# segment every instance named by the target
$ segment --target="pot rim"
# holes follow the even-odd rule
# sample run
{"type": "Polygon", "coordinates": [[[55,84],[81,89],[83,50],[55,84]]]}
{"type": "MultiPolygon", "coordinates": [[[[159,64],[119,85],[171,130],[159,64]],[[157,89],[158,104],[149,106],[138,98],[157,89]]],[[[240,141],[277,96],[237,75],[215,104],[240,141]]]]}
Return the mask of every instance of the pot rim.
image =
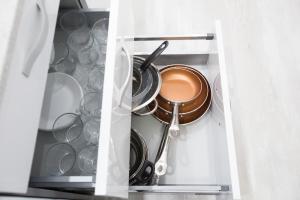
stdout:
{"type": "MultiPolygon", "coordinates": [[[[212,98],[211,94],[209,95],[210,97],[209,103],[206,109],[201,116],[194,120],[190,122],[186,123],[181,123],[178,125],[188,125],[194,123],[203,118],[208,111],[211,106],[212,102],[212,98]]],[[[154,114],[153,115],[154,117],[161,122],[161,123],[166,124],[168,125],[169,123],[165,121],[162,120],[154,114]]],[[[199,110],[201,108],[200,106],[199,110]]],[[[163,109],[162,109],[163,111],[165,110],[163,109]]],[[[186,113],[189,114],[191,113],[186,113]]],[[[181,115],[180,113],[179,115],[181,115]]]]}
{"type": "Polygon", "coordinates": [[[177,65],[171,64],[173,65],[168,65],[162,69],[158,71],[161,73],[161,74],[166,71],[168,70],[172,70],[172,68],[179,68],[180,70],[184,70],[189,72],[193,74],[195,76],[200,80],[201,88],[194,97],[186,101],[173,101],[168,99],[164,97],[159,93],[158,95],[165,101],[169,103],[173,103],[184,104],[189,103],[193,101],[199,97],[201,93],[203,88],[203,84],[199,77],[195,74],[195,72],[188,69],[185,66],[181,65],[177,65]]]}
{"type": "MultiPolygon", "coordinates": [[[[132,108],[132,112],[135,112],[147,106],[156,98],[160,91],[162,83],[162,79],[160,73],[160,72],[156,66],[152,63],[151,62],[151,66],[155,71],[158,78],[158,82],[157,87],[155,91],[151,97],[152,98],[150,98],[145,102],[140,105],[135,107],[136,108],[132,108]]],[[[133,58],[136,58],[140,60],[145,61],[145,59],[141,57],[137,56],[133,56],[133,58]]]]}
{"type": "Polygon", "coordinates": [[[131,129],[131,132],[134,132],[137,136],[141,142],[141,145],[143,149],[143,152],[142,161],[140,161],[140,163],[137,169],[130,175],[129,180],[132,180],[139,172],[143,166],[145,161],[148,159],[148,149],[145,141],[141,135],[134,129],[131,129]]]}
{"type": "MultiPolygon", "coordinates": [[[[194,109],[188,112],[180,113],[178,114],[188,114],[196,111],[205,104],[208,98],[209,94],[210,93],[212,92],[211,89],[210,85],[208,81],[204,75],[200,72],[194,68],[190,66],[183,64],[172,64],[170,65],[166,65],[164,68],[160,69],[160,72],[168,68],[179,65],[187,69],[192,71],[203,78],[206,86],[207,88],[206,96],[205,99],[202,104],[197,107],[194,109]]],[[[159,108],[160,108],[164,111],[171,113],[171,112],[166,110],[161,107],[158,104],[159,108]]],[[[165,100],[165,101],[170,102],[160,95],[159,96],[165,100]]],[[[180,103],[180,107],[182,103],[185,104],[190,102],[183,102],[180,103]]],[[[212,97],[211,98],[212,100],[212,97]]]]}

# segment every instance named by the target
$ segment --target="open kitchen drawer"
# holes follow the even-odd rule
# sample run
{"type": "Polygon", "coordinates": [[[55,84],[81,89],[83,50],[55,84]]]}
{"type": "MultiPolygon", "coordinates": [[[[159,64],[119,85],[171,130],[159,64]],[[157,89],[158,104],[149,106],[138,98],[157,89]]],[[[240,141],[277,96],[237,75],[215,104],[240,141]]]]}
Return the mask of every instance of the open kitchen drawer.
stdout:
{"type": "MultiPolygon", "coordinates": [[[[126,198],[129,192],[145,192],[168,193],[176,192],[219,195],[225,194],[234,199],[240,198],[230,106],[230,100],[222,42],[221,28],[219,22],[210,35],[197,36],[138,38],[133,42],[132,27],[131,5],[129,0],[111,0],[109,11],[93,9],[89,10],[84,10],[91,23],[100,18],[109,17],[109,25],[102,104],[102,117],[99,124],[100,130],[97,171],[95,176],[80,176],[69,174],[65,176],[44,176],[42,172],[47,148],[55,142],[51,133],[38,131],[39,117],[41,110],[53,37],[55,30],[55,19],[57,15],[58,1],[54,12],[46,45],[34,65],[39,64],[39,73],[35,74],[35,65],[29,79],[20,71],[10,71],[11,76],[18,72],[18,77],[12,79],[8,76],[7,91],[3,96],[1,111],[1,125],[0,156],[4,158],[3,163],[0,167],[0,192],[13,194],[29,192],[28,187],[39,188],[45,188],[52,191],[65,191],[49,195],[49,197],[66,198],[63,194],[72,193],[88,194],[84,196],[72,196],[72,199],[88,199],[94,195],[120,197],[126,198]],[[130,58],[133,54],[133,43],[135,48],[135,54],[139,56],[147,56],[160,41],[151,46],[149,40],[163,40],[170,39],[169,48],[156,63],[159,67],[169,64],[180,63],[190,65],[201,71],[208,79],[211,85],[216,75],[220,72],[223,95],[223,103],[224,115],[215,117],[214,107],[200,120],[188,126],[182,126],[182,136],[171,143],[168,174],[162,178],[157,186],[128,186],[130,131],[131,126],[143,136],[147,143],[149,150],[149,160],[154,160],[162,132],[162,125],[151,116],[145,117],[131,116],[130,108],[131,104],[131,83],[132,63],[130,58]],[[199,45],[200,49],[189,52],[182,52],[175,42],[185,43],[189,42],[197,46],[198,39],[210,39],[200,41],[199,45]],[[17,99],[16,97],[21,87],[25,93],[17,99]],[[29,80],[33,80],[28,84],[24,83],[29,80]],[[146,51],[145,46],[149,47],[146,51]]],[[[59,35],[60,31],[58,27],[55,32],[59,35]]],[[[48,196],[42,195],[28,194],[32,196],[48,196]]]]}
{"type": "MultiPolygon", "coordinates": [[[[1,119],[0,130],[1,134],[0,145],[0,156],[2,160],[0,170],[0,193],[47,197],[47,193],[35,192],[30,187],[43,187],[43,183],[37,183],[34,177],[40,178],[41,167],[43,163],[43,154],[51,142],[55,142],[50,132],[38,131],[40,117],[48,71],[52,45],[54,35],[61,32],[59,26],[55,26],[59,10],[59,2],[61,12],[66,12],[65,8],[72,9],[76,8],[84,12],[88,18],[89,23],[93,23],[97,20],[103,18],[109,18],[109,24],[107,44],[105,70],[102,99],[103,106],[102,111],[103,115],[99,123],[100,131],[98,158],[97,172],[95,177],[91,176],[79,177],[79,181],[86,183],[82,190],[88,189],[89,194],[103,196],[128,197],[128,179],[129,147],[131,112],[131,57],[133,50],[133,40],[127,39],[132,37],[133,29],[133,21],[130,1],[111,0],[109,8],[88,10],[79,8],[80,1],[58,0],[33,0],[27,2],[23,12],[24,21],[21,21],[21,31],[17,41],[21,52],[16,52],[16,59],[28,52],[26,48],[33,47],[34,51],[33,55],[28,55],[35,58],[28,66],[22,63],[22,59],[17,63],[13,63],[7,77],[5,91],[1,97],[1,119]],[[41,28],[41,40],[33,33],[41,28]],[[29,44],[36,40],[41,42],[35,46],[29,44]],[[123,130],[122,136],[118,133],[123,130]],[[26,66],[24,71],[23,66],[26,66]]],[[[58,182],[62,179],[69,183],[75,183],[78,177],[66,176],[57,178],[53,177],[56,186],[54,190],[62,190],[62,186],[58,182]]],[[[50,192],[50,197],[68,198],[63,196],[50,192]]],[[[49,183],[51,178],[45,177],[49,183]]],[[[83,199],[79,194],[78,199],[83,199]]]]}
{"type": "MultiPolygon", "coordinates": [[[[164,40],[169,40],[169,48],[154,62],[159,69],[161,69],[168,65],[177,64],[189,65],[198,70],[206,77],[210,85],[213,95],[212,103],[207,113],[199,119],[190,124],[180,126],[180,136],[172,139],[170,144],[168,158],[168,169],[166,175],[160,177],[158,185],[145,186],[141,185],[130,186],[130,192],[137,192],[168,193],[181,193],[208,194],[221,196],[225,195],[227,199],[240,199],[239,184],[237,168],[231,115],[230,100],[224,55],[222,35],[220,22],[217,21],[211,33],[199,35],[181,36],[135,37],[135,55],[145,57],[151,52],[147,49],[153,49],[164,40]],[[215,80],[218,75],[221,81],[222,97],[222,112],[217,106],[215,100],[215,80]],[[192,48],[185,48],[185,45],[191,45],[192,48]]],[[[148,149],[148,160],[154,163],[165,127],[165,126],[153,116],[142,116],[132,115],[132,129],[139,133],[146,142],[148,149]]]]}
{"type": "MultiPolygon", "coordinates": [[[[169,47],[155,63],[160,69],[169,64],[180,63],[192,66],[202,72],[208,80],[213,92],[213,83],[217,75],[220,74],[223,93],[223,106],[224,114],[220,114],[213,104],[208,112],[201,119],[187,126],[181,126],[181,135],[171,143],[170,152],[168,160],[169,166],[168,173],[163,177],[161,177],[158,185],[150,186],[144,186],[140,185],[125,187],[125,191],[132,192],[175,193],[207,194],[221,196],[225,195],[227,199],[240,199],[238,178],[231,118],[230,103],[224,56],[223,52],[221,28],[220,23],[217,21],[215,30],[208,34],[189,36],[145,37],[135,37],[134,47],[136,56],[146,57],[162,40],[168,39],[170,43],[169,47]],[[177,46],[189,43],[195,45],[194,51],[187,50],[183,50],[177,46]]],[[[102,173],[98,170],[96,177],[90,176],[34,177],[31,180],[31,186],[75,192],[94,194],[93,192],[97,191],[97,176],[102,173]]],[[[149,152],[149,160],[153,162],[155,158],[164,128],[162,124],[152,116],[142,117],[131,115],[131,127],[139,133],[145,140],[147,144],[149,152]]],[[[119,129],[119,126],[115,126],[114,136],[122,139],[124,143],[123,150],[127,150],[126,155],[122,153],[113,150],[114,155],[120,160],[117,163],[111,156],[108,161],[111,170],[109,174],[108,181],[113,181],[117,172],[119,167],[123,170],[122,173],[128,175],[128,165],[123,166],[119,156],[124,156],[128,160],[129,134],[124,135],[124,129],[119,129]]],[[[126,104],[122,103],[119,114],[124,117],[124,127],[130,123],[128,112],[121,112],[122,106],[126,107],[126,104]]],[[[104,145],[102,141],[100,136],[100,144],[104,145]]],[[[105,125],[101,123],[101,130],[105,125]]],[[[116,125],[120,125],[121,119],[116,125]]],[[[119,143],[113,143],[117,145],[123,145],[119,143]]],[[[103,159],[99,157],[101,163],[103,159]]],[[[52,141],[46,138],[46,141],[52,141]]],[[[129,132],[129,125],[127,129],[129,132]]]]}

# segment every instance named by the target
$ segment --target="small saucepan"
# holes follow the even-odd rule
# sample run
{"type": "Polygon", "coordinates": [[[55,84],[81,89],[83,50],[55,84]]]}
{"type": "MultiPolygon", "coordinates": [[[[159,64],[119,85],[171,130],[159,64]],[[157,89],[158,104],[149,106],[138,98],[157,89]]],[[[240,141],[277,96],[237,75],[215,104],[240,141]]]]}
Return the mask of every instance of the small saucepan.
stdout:
{"type": "Polygon", "coordinates": [[[159,71],[153,63],[161,54],[168,46],[168,41],[164,41],[152,54],[145,59],[138,57],[134,57],[133,71],[133,75],[132,82],[133,80],[132,95],[132,111],[133,113],[141,116],[153,114],[157,107],[157,105],[154,110],[145,113],[143,110],[150,102],[154,101],[160,89],[161,83],[161,79],[159,71]]]}

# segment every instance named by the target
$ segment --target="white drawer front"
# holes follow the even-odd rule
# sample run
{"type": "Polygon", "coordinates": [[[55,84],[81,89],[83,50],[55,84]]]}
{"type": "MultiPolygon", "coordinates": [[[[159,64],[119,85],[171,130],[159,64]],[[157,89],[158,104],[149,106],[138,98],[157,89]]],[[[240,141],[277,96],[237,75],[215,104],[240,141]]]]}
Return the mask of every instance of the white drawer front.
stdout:
{"type": "Polygon", "coordinates": [[[17,37],[15,40],[13,53],[6,59],[10,59],[5,76],[5,81],[1,82],[3,90],[1,94],[0,117],[0,157],[1,161],[0,170],[0,192],[21,193],[26,193],[28,185],[36,138],[43,98],[52,44],[54,33],[56,18],[58,10],[59,0],[44,0],[40,1],[34,0],[30,0],[23,4],[19,18],[19,24],[17,28],[17,37]]]}
{"type": "Polygon", "coordinates": [[[100,132],[98,156],[98,162],[95,189],[95,195],[120,197],[127,198],[128,194],[129,153],[131,118],[131,84],[132,64],[133,41],[126,39],[133,34],[133,19],[131,9],[131,0],[112,0],[111,4],[107,51],[106,64],[106,70],[104,80],[104,84],[101,125],[100,132]]]}

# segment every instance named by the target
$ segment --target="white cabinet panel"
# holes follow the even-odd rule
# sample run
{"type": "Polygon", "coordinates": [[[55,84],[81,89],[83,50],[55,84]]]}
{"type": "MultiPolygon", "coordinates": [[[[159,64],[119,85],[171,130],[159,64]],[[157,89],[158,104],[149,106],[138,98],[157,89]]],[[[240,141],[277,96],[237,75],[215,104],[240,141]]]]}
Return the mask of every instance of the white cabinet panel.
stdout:
{"type": "Polygon", "coordinates": [[[133,33],[133,19],[131,9],[131,0],[111,0],[111,6],[108,37],[108,41],[104,84],[102,114],[99,143],[97,172],[95,190],[95,195],[108,196],[113,196],[126,198],[128,194],[129,152],[130,140],[131,114],[131,84],[132,64],[133,41],[129,39],[133,33]]]}
{"type": "Polygon", "coordinates": [[[223,43],[222,30],[220,21],[216,21],[216,30],[217,46],[219,58],[219,63],[221,79],[223,99],[224,113],[226,132],[226,137],[228,153],[229,164],[232,189],[233,199],[240,199],[240,192],[238,172],[237,165],[235,145],[234,138],[232,122],[232,115],[230,106],[230,102],[229,83],[227,77],[226,65],[225,58],[223,43]]]}
{"type": "Polygon", "coordinates": [[[13,52],[10,56],[11,61],[6,70],[6,81],[2,82],[2,86],[0,110],[0,157],[1,161],[0,170],[0,192],[21,193],[26,193],[31,169],[31,165],[37,133],[47,74],[55,26],[56,18],[58,10],[59,0],[27,0],[22,9],[19,25],[15,31],[18,31],[13,52]]]}

